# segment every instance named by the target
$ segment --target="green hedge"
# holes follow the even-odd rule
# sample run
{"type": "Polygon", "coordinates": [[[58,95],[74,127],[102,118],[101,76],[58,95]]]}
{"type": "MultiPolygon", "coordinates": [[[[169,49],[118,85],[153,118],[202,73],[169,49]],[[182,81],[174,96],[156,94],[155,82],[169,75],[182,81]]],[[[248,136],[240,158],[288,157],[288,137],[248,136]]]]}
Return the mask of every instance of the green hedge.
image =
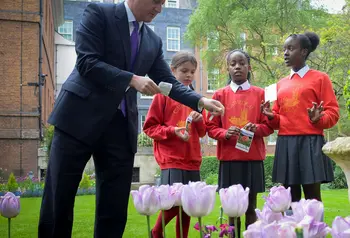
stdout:
{"type": "MultiPolygon", "coordinates": [[[[208,157],[203,157],[200,174],[201,174],[201,179],[208,184],[214,184],[214,185],[218,184],[218,180],[219,162],[216,157],[212,156],[208,157]]],[[[332,161],[334,170],[334,174],[335,178],[333,182],[325,185],[321,187],[327,189],[340,189],[347,188],[346,178],[342,170],[332,161]]],[[[274,156],[267,156],[264,162],[265,173],[265,177],[266,189],[268,189],[276,185],[272,181],[272,176],[273,164],[274,156]]]]}

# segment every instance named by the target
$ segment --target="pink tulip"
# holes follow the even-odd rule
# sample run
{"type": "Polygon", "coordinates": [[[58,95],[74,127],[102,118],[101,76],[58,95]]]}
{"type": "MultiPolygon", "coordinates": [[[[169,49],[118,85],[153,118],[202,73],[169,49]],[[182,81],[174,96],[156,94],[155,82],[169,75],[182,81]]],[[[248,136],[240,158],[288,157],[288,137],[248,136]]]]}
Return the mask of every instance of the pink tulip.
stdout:
{"type": "Polygon", "coordinates": [[[175,195],[175,201],[174,206],[179,206],[183,205],[181,203],[181,197],[183,188],[183,184],[181,183],[174,183],[171,188],[172,188],[172,191],[175,195]]]}
{"type": "Polygon", "coordinates": [[[258,221],[250,225],[247,230],[243,233],[244,238],[273,238],[277,237],[290,238],[295,238],[296,236],[295,230],[296,224],[297,223],[291,222],[278,223],[275,221],[269,224],[267,224],[259,220],[258,221]]]}
{"type": "Polygon", "coordinates": [[[261,212],[259,209],[255,209],[256,214],[258,219],[262,221],[267,224],[271,223],[275,221],[280,221],[283,217],[281,213],[279,212],[273,212],[265,203],[263,208],[261,212]]]}
{"type": "Polygon", "coordinates": [[[286,188],[282,186],[277,186],[279,187],[273,186],[270,190],[268,197],[264,197],[265,200],[267,205],[272,211],[277,212],[284,212],[288,209],[289,209],[291,202],[291,197],[290,188],[286,189],[286,188]]]}
{"type": "Polygon", "coordinates": [[[343,218],[339,216],[337,216],[334,220],[332,224],[332,228],[331,233],[333,238],[346,238],[350,237],[350,216],[343,218]]]}
{"type": "Polygon", "coordinates": [[[15,196],[13,193],[9,192],[7,192],[4,196],[0,197],[0,213],[3,217],[8,218],[13,218],[17,216],[20,212],[20,198],[19,196],[15,196]]]}
{"type": "Polygon", "coordinates": [[[200,218],[205,216],[212,212],[213,208],[215,204],[217,186],[208,185],[204,182],[191,182],[187,185],[184,185],[181,197],[182,206],[187,215],[200,218]]]}
{"type": "Polygon", "coordinates": [[[168,210],[174,206],[175,200],[175,194],[172,190],[172,188],[168,185],[161,185],[156,189],[159,196],[160,202],[160,209],[163,210],[168,210]]]}
{"type": "Polygon", "coordinates": [[[303,220],[306,215],[313,217],[316,221],[320,222],[322,219],[324,211],[324,207],[323,203],[314,199],[310,200],[301,199],[299,202],[293,202],[291,205],[293,212],[293,218],[295,218],[296,222],[299,222],[303,220]]]}
{"type": "Polygon", "coordinates": [[[322,238],[326,236],[331,230],[327,225],[327,224],[323,222],[319,222],[314,219],[314,217],[306,215],[302,221],[298,224],[298,226],[303,228],[303,236],[307,238],[322,238]]]}
{"type": "Polygon", "coordinates": [[[140,214],[148,216],[155,214],[159,209],[160,211],[160,199],[155,187],[153,185],[152,187],[148,185],[142,185],[137,192],[137,190],[133,190],[132,189],[131,194],[133,198],[134,205],[136,209],[140,214]]]}
{"type": "Polygon", "coordinates": [[[244,190],[243,186],[239,184],[237,185],[233,185],[228,188],[224,188],[220,189],[219,193],[222,206],[224,213],[228,215],[230,217],[240,217],[245,214],[247,210],[249,201],[248,197],[249,195],[249,189],[248,187],[244,190]]]}

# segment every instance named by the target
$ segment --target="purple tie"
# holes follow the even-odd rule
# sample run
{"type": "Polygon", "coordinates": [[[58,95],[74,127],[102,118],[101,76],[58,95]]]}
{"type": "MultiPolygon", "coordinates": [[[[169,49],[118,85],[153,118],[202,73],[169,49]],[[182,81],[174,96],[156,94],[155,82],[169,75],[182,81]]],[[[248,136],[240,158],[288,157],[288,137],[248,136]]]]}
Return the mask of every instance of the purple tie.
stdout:
{"type": "MultiPolygon", "coordinates": [[[[134,68],[134,64],[135,64],[138,52],[139,38],[139,32],[138,34],[139,29],[139,25],[137,21],[133,21],[134,30],[133,31],[130,37],[131,47],[131,52],[130,69],[128,69],[132,72],[134,68]]],[[[121,110],[123,113],[125,117],[126,115],[126,104],[125,95],[121,102],[121,110]]]]}

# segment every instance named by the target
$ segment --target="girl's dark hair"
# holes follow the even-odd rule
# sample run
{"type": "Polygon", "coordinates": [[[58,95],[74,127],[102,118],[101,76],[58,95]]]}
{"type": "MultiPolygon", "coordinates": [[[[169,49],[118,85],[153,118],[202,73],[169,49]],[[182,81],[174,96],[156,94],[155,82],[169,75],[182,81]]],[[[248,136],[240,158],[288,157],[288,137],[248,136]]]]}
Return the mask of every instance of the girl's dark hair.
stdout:
{"type": "Polygon", "coordinates": [[[301,48],[303,49],[307,49],[308,51],[308,52],[305,59],[307,59],[311,52],[315,51],[320,42],[320,38],[319,37],[316,33],[312,32],[306,32],[303,34],[292,34],[288,37],[291,37],[299,40],[301,48]]]}
{"type": "MultiPolygon", "coordinates": [[[[236,52],[240,52],[241,53],[247,58],[248,64],[249,66],[250,64],[250,57],[248,53],[240,49],[235,49],[231,51],[226,55],[226,61],[228,66],[229,64],[229,59],[232,54],[236,52]]],[[[247,78],[250,83],[251,77],[251,73],[249,70],[247,77],[247,78]]],[[[228,86],[231,82],[231,78],[229,74],[229,78],[227,84],[228,86]]]]}
{"type": "MultiPolygon", "coordinates": [[[[178,51],[177,54],[176,52],[172,58],[170,66],[175,69],[176,69],[181,66],[181,65],[185,63],[190,62],[194,65],[196,69],[198,64],[194,54],[190,52],[184,51],[178,51]]],[[[192,90],[194,90],[194,88],[191,83],[189,86],[192,90]]]]}

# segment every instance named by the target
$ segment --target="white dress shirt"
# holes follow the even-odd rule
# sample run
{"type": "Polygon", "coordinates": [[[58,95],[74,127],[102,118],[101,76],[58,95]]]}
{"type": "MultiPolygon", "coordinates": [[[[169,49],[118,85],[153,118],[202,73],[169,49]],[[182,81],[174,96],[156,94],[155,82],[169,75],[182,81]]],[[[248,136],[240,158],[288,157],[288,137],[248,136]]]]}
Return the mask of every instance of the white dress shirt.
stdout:
{"type": "Polygon", "coordinates": [[[238,85],[231,80],[230,86],[233,92],[236,93],[240,86],[241,88],[241,90],[248,90],[250,88],[250,84],[248,80],[242,84],[240,85],[238,85]]]}
{"type": "Polygon", "coordinates": [[[297,74],[301,77],[299,78],[303,78],[310,69],[308,65],[306,65],[298,71],[296,72],[292,69],[291,68],[290,78],[291,80],[294,74],[297,74]]]}

